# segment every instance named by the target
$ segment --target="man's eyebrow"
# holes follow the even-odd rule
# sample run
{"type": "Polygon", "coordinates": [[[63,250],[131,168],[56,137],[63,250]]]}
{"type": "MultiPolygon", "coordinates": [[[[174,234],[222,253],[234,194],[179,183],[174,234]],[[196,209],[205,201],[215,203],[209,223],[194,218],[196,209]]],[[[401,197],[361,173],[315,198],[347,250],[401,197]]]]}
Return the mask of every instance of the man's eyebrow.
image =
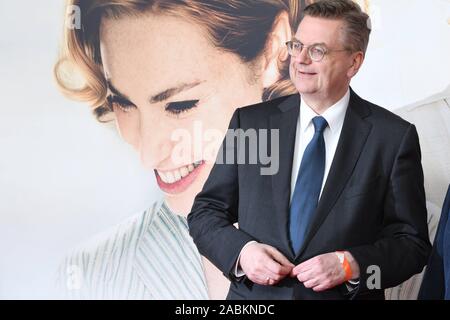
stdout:
{"type": "MultiPolygon", "coordinates": [[[[318,45],[327,46],[326,43],[322,42],[317,42],[312,44],[309,46],[314,45],[318,45]]],[[[297,38],[293,37],[293,40],[296,41],[300,42],[303,46],[305,44],[297,38]]]]}
{"type": "Polygon", "coordinates": [[[162,102],[168,99],[174,95],[197,86],[203,82],[204,81],[194,81],[196,82],[189,83],[185,83],[180,85],[163,91],[149,98],[150,103],[162,102]]]}

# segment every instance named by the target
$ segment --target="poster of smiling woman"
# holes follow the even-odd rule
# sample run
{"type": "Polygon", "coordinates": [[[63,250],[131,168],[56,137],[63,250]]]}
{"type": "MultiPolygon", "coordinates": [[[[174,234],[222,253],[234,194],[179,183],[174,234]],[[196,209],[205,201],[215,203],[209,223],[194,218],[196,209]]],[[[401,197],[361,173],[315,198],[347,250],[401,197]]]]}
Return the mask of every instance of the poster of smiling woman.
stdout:
{"type": "MultiPolygon", "coordinates": [[[[0,191],[4,200],[0,202],[0,250],[3,254],[0,264],[0,299],[102,299],[189,300],[225,299],[231,283],[213,264],[200,254],[189,233],[187,217],[213,166],[235,109],[297,93],[289,74],[290,56],[287,43],[292,40],[310,0],[121,0],[68,0],[63,4],[45,0],[31,6],[35,9],[19,22],[11,17],[31,4],[4,1],[0,5],[1,46],[2,50],[0,85],[4,90],[0,118],[0,143],[3,155],[0,159],[0,191]]],[[[450,96],[448,75],[450,48],[450,2],[445,0],[419,1],[354,0],[370,18],[366,23],[372,32],[364,64],[352,83],[352,89],[416,125],[421,145],[430,236],[433,240],[450,177],[450,96]]],[[[386,299],[417,299],[422,275],[417,275],[402,285],[385,291],[386,299]]]]}

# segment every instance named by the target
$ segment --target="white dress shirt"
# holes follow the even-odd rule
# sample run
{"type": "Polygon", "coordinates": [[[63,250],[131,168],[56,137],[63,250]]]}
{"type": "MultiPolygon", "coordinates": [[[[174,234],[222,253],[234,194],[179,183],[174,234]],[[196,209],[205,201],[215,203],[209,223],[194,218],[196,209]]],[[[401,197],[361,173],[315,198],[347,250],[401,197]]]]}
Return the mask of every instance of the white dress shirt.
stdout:
{"type": "MultiPolygon", "coordinates": [[[[342,98],[320,115],[326,120],[328,124],[323,133],[325,143],[326,155],[324,175],[319,200],[326,181],[337,146],[341,132],[346,112],[350,98],[350,92],[349,88],[342,98]]],[[[315,130],[312,121],[314,117],[319,116],[301,97],[300,110],[296,128],[296,132],[293,162],[291,177],[291,191],[290,200],[292,201],[293,194],[297,177],[304,151],[314,135],[315,130]]],[[[235,276],[240,277],[245,275],[239,266],[240,254],[234,269],[235,276]]],[[[241,252],[248,245],[257,241],[250,241],[242,248],[241,252]]]]}
{"type": "MultiPolygon", "coordinates": [[[[326,110],[321,116],[327,121],[328,125],[324,130],[323,134],[325,143],[326,154],[324,175],[319,200],[322,193],[331,165],[336,149],[341,132],[350,97],[350,91],[347,90],[346,94],[337,102],[326,110]]],[[[319,116],[313,109],[309,107],[305,101],[301,98],[300,110],[296,130],[295,145],[292,170],[291,179],[291,194],[290,196],[291,202],[294,191],[298,173],[303,155],[306,148],[313,136],[315,132],[314,126],[312,120],[314,117],[319,116]]]]}

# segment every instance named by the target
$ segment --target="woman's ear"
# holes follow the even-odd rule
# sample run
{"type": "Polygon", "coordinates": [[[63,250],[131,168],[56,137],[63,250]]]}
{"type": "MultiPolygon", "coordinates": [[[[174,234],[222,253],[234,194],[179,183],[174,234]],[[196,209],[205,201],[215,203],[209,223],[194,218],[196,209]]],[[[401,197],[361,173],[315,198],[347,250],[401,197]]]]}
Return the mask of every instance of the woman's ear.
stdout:
{"type": "Polygon", "coordinates": [[[289,17],[288,12],[284,11],[278,15],[273,24],[272,30],[267,41],[264,54],[262,75],[263,87],[266,88],[270,86],[278,80],[280,76],[279,67],[280,63],[288,59],[289,57],[285,43],[291,39],[292,33],[289,21],[289,17]]]}

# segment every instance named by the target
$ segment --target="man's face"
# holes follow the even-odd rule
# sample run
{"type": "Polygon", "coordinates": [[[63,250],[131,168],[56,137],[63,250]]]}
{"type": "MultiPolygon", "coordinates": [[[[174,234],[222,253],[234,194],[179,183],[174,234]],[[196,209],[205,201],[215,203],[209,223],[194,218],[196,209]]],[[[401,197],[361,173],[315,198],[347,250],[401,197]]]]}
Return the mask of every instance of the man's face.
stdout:
{"type": "Polygon", "coordinates": [[[341,20],[335,20],[306,16],[300,24],[294,38],[306,46],[310,46],[314,44],[321,44],[329,50],[320,62],[313,61],[309,56],[307,48],[303,48],[302,53],[295,57],[291,57],[290,68],[290,75],[293,82],[299,92],[303,95],[322,100],[335,100],[347,90],[350,80],[353,75],[351,68],[354,62],[353,57],[350,51],[332,51],[335,50],[342,50],[346,48],[344,41],[344,22],[341,20]]]}

